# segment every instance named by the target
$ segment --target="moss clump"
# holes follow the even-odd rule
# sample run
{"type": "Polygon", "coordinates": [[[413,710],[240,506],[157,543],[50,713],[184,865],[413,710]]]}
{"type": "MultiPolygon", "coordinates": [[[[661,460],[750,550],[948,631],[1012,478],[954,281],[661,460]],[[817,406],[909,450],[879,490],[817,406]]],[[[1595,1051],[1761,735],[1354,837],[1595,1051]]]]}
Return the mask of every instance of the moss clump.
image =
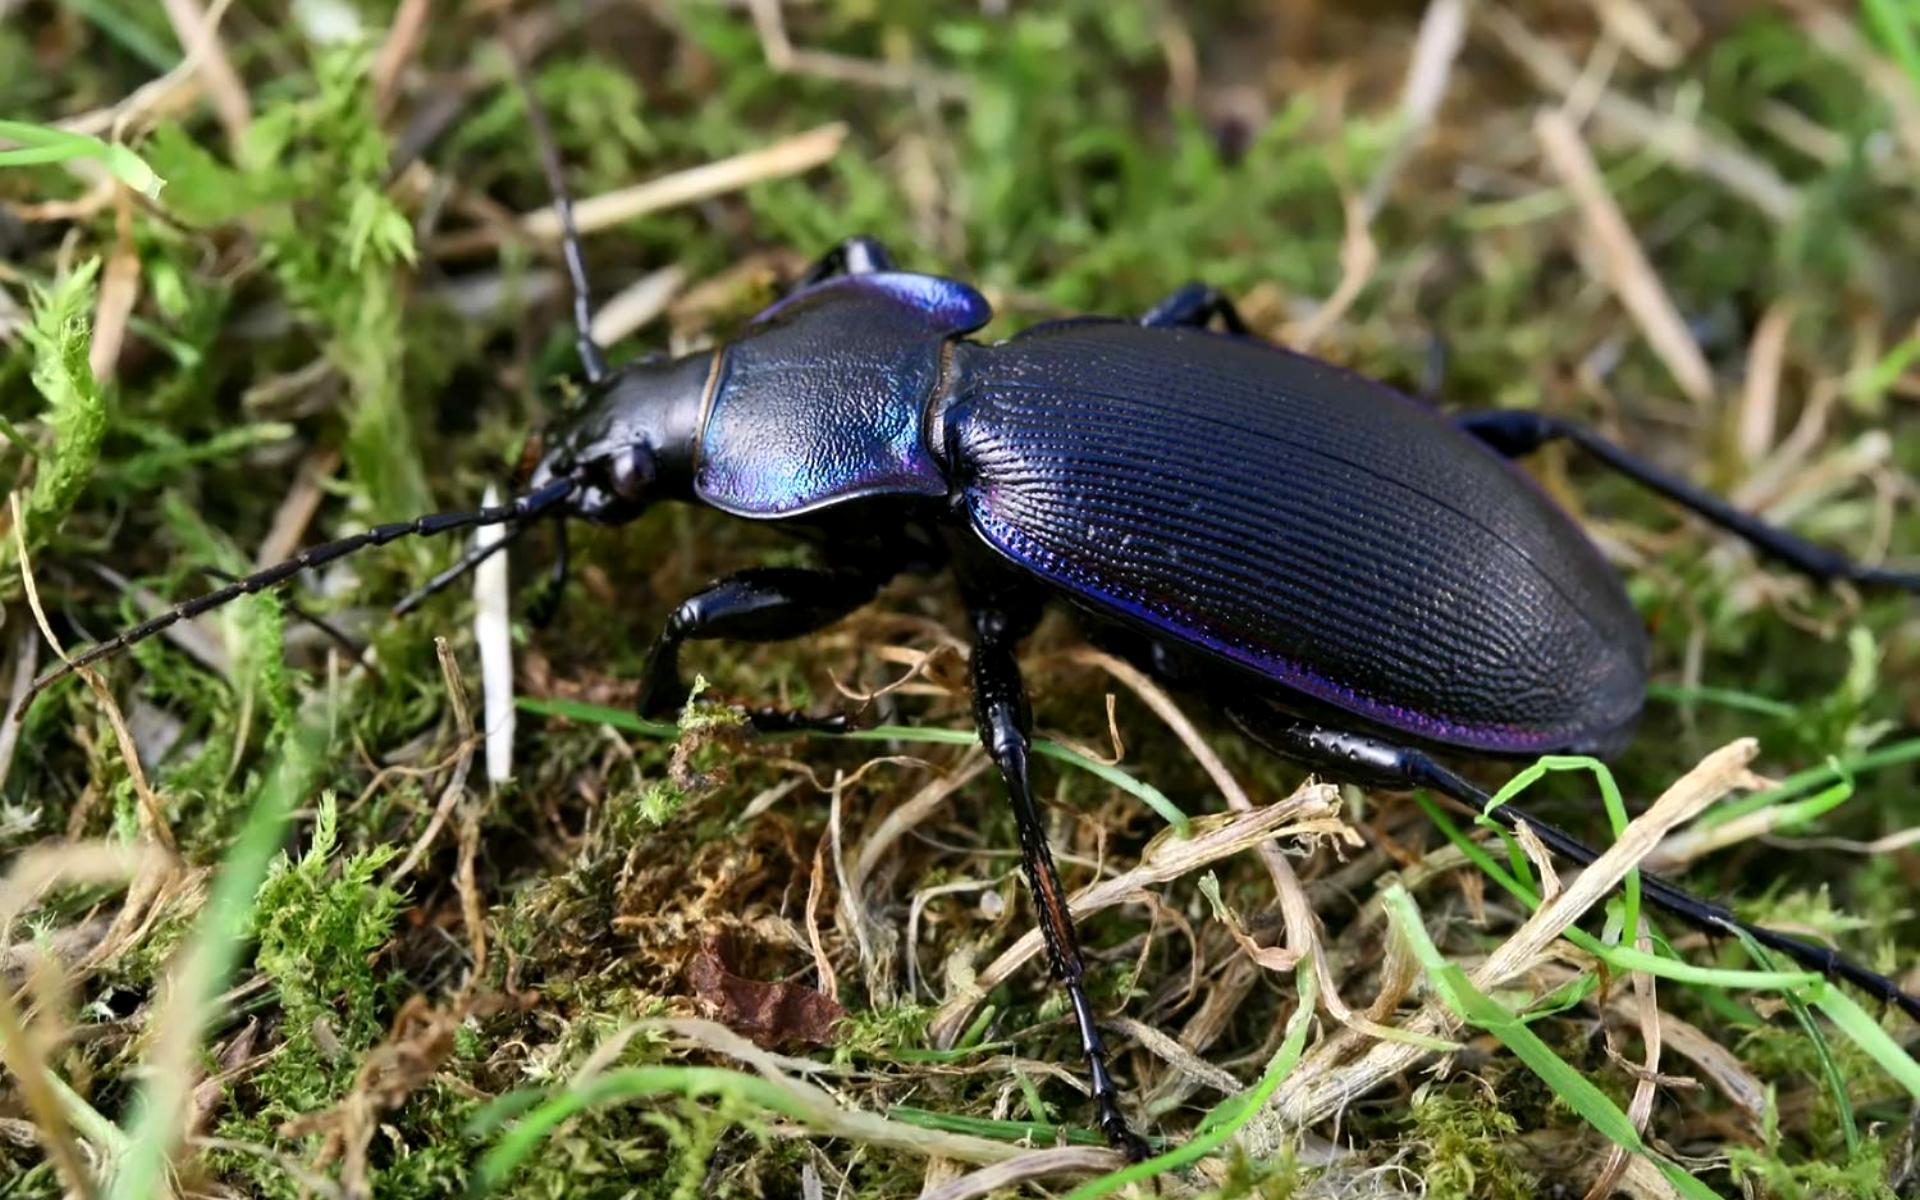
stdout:
{"type": "Polygon", "coordinates": [[[1430,1084],[1415,1094],[1411,1110],[1411,1139],[1419,1176],[1425,1181],[1429,1200],[1536,1200],[1541,1193],[1539,1180],[1522,1166],[1518,1152],[1519,1121],[1482,1088],[1470,1084],[1445,1088],[1430,1084]]]}

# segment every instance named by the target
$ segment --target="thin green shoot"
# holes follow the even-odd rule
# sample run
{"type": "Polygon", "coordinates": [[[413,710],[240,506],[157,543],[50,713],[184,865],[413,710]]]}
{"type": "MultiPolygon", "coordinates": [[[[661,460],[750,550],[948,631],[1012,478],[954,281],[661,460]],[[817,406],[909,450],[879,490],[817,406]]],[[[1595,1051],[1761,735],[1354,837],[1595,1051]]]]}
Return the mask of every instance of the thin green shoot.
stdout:
{"type": "MultiPolygon", "coordinates": [[[[1584,770],[1593,774],[1599,786],[1604,807],[1616,838],[1625,830],[1628,818],[1622,795],[1609,769],[1597,759],[1587,756],[1569,756],[1549,755],[1541,758],[1518,773],[1496,792],[1486,809],[1509,803],[1549,773],[1584,770]]],[[[1628,871],[1623,880],[1624,915],[1623,928],[1629,931],[1638,930],[1641,900],[1639,874],[1636,868],[1628,871]]],[[[1478,820],[1506,834],[1505,830],[1483,813],[1478,820]]]]}
{"type": "Polygon", "coordinates": [[[1823,788],[1836,782],[1849,783],[1861,776],[1886,767],[1920,761],[1920,738],[1912,738],[1886,746],[1849,755],[1832,757],[1825,764],[1795,773],[1771,787],[1716,807],[1700,817],[1702,826],[1712,827],[1754,811],[1794,799],[1816,788],[1823,788]]]}
{"type": "Polygon", "coordinates": [[[150,199],[156,199],[166,182],[140,156],[126,146],[106,142],[95,136],[27,122],[0,119],[0,140],[15,143],[14,149],[0,149],[0,167],[52,164],[82,160],[98,161],[117,179],[136,192],[150,199]]]}
{"type": "Polygon", "coordinates": [[[1310,959],[1296,967],[1296,1004],[1282,1044],[1254,1087],[1215,1106],[1198,1124],[1192,1137],[1181,1145],[1087,1182],[1068,1194],[1065,1200],[1098,1200],[1132,1184],[1203,1159],[1223,1146],[1261,1109],[1300,1062],[1317,1002],[1317,979],[1310,959]]]}
{"type": "MultiPolygon", "coordinates": [[[[1561,933],[1566,940],[1621,972],[1640,971],[1677,982],[1716,988],[1742,990],[1773,990],[1822,982],[1818,973],[1803,971],[1755,970],[1704,967],[1622,945],[1605,943],[1575,926],[1561,933]]],[[[1432,801],[1423,795],[1416,798],[1430,818],[1469,861],[1530,909],[1537,909],[1541,903],[1539,893],[1510,874],[1451,821],[1432,801]]]]}
{"type": "Polygon", "coordinates": [[[1710,704],[1780,720],[1791,720],[1799,710],[1789,704],[1740,690],[1707,686],[1688,686],[1655,682],[1647,685],[1648,698],[1682,706],[1710,704]]]}

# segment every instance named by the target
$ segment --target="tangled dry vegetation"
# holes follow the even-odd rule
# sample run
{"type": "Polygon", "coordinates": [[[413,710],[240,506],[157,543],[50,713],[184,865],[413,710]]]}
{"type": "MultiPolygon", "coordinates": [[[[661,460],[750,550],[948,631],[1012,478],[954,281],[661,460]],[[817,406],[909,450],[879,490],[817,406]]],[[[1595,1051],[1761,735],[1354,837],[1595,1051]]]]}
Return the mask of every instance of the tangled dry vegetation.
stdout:
{"type": "MultiPolygon", "coordinates": [[[[1169,1157],[1127,1169],[1088,1132],[1069,1015],[1044,976],[1004,800],[969,740],[955,605],[943,580],[901,582],[861,615],[791,646],[702,645],[694,663],[719,693],[860,708],[883,727],[864,739],[752,739],[697,699],[676,727],[627,718],[639,658],[669,602],[720,570],[809,553],[762,530],[683,510],[579,537],[569,604],[549,629],[501,624],[501,578],[393,623],[383,610],[452,548],[401,544],[172,630],[0,730],[0,1196],[985,1196],[1890,1196],[1918,1194],[1912,1024],[1678,928],[1645,926],[1609,886],[1645,864],[1764,921],[1827,939],[1918,990],[1920,611],[1911,600],[1807,585],[1570,458],[1537,467],[1619,564],[1654,635],[1656,688],[1638,745],[1602,775],[1547,770],[1524,799],[1612,852],[1580,877],[1410,799],[1310,783],[1049,620],[1027,656],[1042,726],[1057,748],[1041,779],[1128,1104],[1169,1157]],[[506,781],[487,757],[509,677],[522,703],[506,781]],[[1638,818],[1621,834],[1602,803],[1610,779],[1638,818]]],[[[0,156],[0,357],[7,668],[13,702],[53,654],[304,543],[479,496],[573,393],[551,214],[500,39],[525,48],[583,206],[604,337],[621,357],[721,338],[831,240],[865,230],[901,246],[911,266],[978,280],[999,310],[993,336],[1066,311],[1133,312],[1189,278],[1230,289],[1262,332],[1414,388],[1443,338],[1449,403],[1543,407],[1582,418],[1800,531],[1869,558],[1920,554],[1920,20],[1899,0],[1288,3],[514,3],[0,0],[0,142],[41,149],[0,156]]],[[[552,548],[532,538],[515,560],[517,592],[530,597],[552,548]]]]}

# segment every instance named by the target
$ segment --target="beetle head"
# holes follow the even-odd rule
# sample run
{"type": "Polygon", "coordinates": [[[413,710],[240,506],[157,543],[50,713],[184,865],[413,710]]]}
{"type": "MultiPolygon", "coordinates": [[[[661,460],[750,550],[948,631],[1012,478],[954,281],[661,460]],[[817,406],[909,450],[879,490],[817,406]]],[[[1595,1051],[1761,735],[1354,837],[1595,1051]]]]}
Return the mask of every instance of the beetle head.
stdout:
{"type": "Polygon", "coordinates": [[[584,407],[549,438],[549,446],[534,469],[528,486],[535,491],[556,478],[571,478],[576,485],[565,506],[572,514],[600,524],[619,524],[633,519],[655,500],[690,496],[702,406],[716,359],[712,353],[703,352],[673,361],[633,363],[606,379],[589,397],[584,407]]]}

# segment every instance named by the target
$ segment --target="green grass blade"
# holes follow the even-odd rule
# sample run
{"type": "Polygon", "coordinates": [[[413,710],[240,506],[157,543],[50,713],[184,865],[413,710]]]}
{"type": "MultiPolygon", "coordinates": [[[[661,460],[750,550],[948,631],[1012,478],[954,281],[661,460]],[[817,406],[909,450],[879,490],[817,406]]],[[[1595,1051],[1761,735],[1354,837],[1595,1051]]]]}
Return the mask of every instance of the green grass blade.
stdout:
{"type": "Polygon", "coordinates": [[[157,198],[166,183],[144,159],[125,146],[108,143],[93,136],[26,122],[0,119],[0,140],[16,143],[17,149],[0,151],[0,166],[32,165],[90,159],[97,161],[125,185],[149,199],[157,198]]]}
{"type": "MultiPolygon", "coordinates": [[[[1510,803],[1550,772],[1587,771],[1593,774],[1601,791],[1603,804],[1616,838],[1625,829],[1628,819],[1622,796],[1609,768],[1597,759],[1587,756],[1548,755],[1541,758],[1517,774],[1496,792],[1487,808],[1510,803]]],[[[1628,870],[1622,882],[1622,894],[1624,898],[1624,930],[1638,929],[1641,895],[1638,869],[1628,870]]],[[[1525,871],[1524,858],[1518,856],[1516,845],[1509,839],[1510,854],[1515,855],[1516,876],[1525,871]]],[[[1511,835],[1489,817],[1482,815],[1481,821],[1511,840],[1511,835]]]]}
{"type": "Polygon", "coordinates": [[[1059,1138],[1070,1144],[1094,1146],[1106,1145],[1105,1136],[1091,1130],[1025,1121],[1007,1120],[942,1113],[910,1106],[892,1106],[887,1111],[888,1118],[904,1124],[936,1131],[960,1134],[1013,1143],[1039,1143],[1059,1138]]]}
{"type": "Polygon", "coordinates": [[[1554,1052],[1522,1019],[1474,986],[1464,970],[1447,960],[1429,937],[1411,895],[1397,883],[1386,892],[1385,901],[1391,922],[1408,941],[1440,998],[1456,1016],[1491,1033],[1590,1126],[1616,1144],[1650,1161],[1687,1200],[1713,1200],[1717,1194],[1681,1167],[1650,1150],[1626,1114],[1599,1087],[1554,1052]]]}
{"type": "Polygon", "coordinates": [[[611,1071],[562,1091],[527,1111],[482,1157],[469,1186],[469,1195],[483,1195],[499,1187],[566,1119],[595,1106],[663,1095],[676,1095],[689,1099],[721,1098],[765,1111],[802,1120],[807,1116],[784,1090],[756,1076],[718,1067],[654,1066],[611,1071]]]}
{"type": "Polygon", "coordinates": [[[1920,10],[1915,9],[1910,0],[1862,0],[1862,15],[1872,34],[1899,64],[1916,89],[1920,91],[1920,10]]]}
{"type": "Polygon", "coordinates": [[[1832,759],[1821,766],[1806,769],[1789,776],[1773,787],[1716,807],[1700,817],[1701,824],[1711,827],[1756,810],[1797,798],[1814,789],[1845,782],[1886,767],[1920,761],[1920,738],[1912,738],[1891,745],[1832,759]]]}
{"type": "MultiPolygon", "coordinates": [[[[274,855],[280,850],[291,813],[307,800],[318,775],[323,737],[316,728],[300,728],[286,741],[280,756],[258,792],[244,824],[223,857],[173,983],[184,990],[181,1011],[190,1014],[197,1027],[184,1033],[196,1046],[215,1000],[230,982],[251,923],[254,901],[274,855]]],[[[148,1077],[136,1099],[128,1127],[129,1147],[112,1181],[111,1200],[146,1200],[160,1193],[187,1096],[187,1080],[163,1073],[148,1077]]]]}
{"type": "Polygon", "coordinates": [[[1225,1144],[1256,1114],[1291,1073],[1301,1059],[1317,1002],[1317,981],[1311,960],[1302,962],[1296,970],[1297,1002],[1283,1042],[1255,1087],[1216,1106],[1202,1119],[1189,1141],[1163,1153],[1089,1181],[1068,1194],[1065,1200],[1099,1200],[1130,1184],[1140,1182],[1204,1158],[1225,1144]]]}
{"type": "Polygon", "coordinates": [[[1901,1085],[1916,1101],[1920,1101],[1920,1063],[1894,1040],[1872,1016],[1836,985],[1824,980],[1813,990],[1813,1002],[1833,1023],[1901,1085]]]}
{"type": "Polygon", "coordinates": [[[1703,686],[1686,686],[1658,683],[1650,683],[1647,688],[1648,698],[1678,705],[1687,706],[1704,703],[1781,720],[1793,719],[1798,711],[1794,706],[1762,696],[1734,689],[1703,686]]]}

